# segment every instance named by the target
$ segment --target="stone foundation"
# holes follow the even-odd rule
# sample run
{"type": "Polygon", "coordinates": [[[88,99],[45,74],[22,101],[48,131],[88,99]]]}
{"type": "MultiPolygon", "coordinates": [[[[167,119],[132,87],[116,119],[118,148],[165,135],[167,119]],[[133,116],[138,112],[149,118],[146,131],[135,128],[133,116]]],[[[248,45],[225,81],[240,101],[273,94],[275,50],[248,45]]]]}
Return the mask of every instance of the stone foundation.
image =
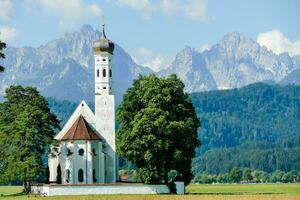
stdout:
{"type": "MultiPolygon", "coordinates": [[[[156,185],[134,184],[102,184],[97,185],[93,184],[89,185],[58,185],[54,184],[52,185],[38,185],[32,186],[31,193],[38,194],[44,196],[72,195],[90,195],[95,194],[93,195],[102,194],[170,194],[169,188],[165,185],[156,185]]],[[[177,194],[184,194],[184,184],[180,182],[176,182],[177,194]]]]}

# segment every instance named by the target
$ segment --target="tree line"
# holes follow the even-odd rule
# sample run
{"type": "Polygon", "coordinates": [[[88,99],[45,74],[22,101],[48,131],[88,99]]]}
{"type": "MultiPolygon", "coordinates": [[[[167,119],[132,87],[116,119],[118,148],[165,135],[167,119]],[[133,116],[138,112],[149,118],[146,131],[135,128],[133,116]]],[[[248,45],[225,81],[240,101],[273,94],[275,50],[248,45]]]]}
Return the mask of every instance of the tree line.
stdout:
{"type": "Polygon", "coordinates": [[[288,172],[284,172],[277,170],[273,172],[269,173],[259,170],[252,170],[248,168],[240,169],[242,168],[234,167],[230,172],[226,173],[218,174],[200,173],[196,174],[193,180],[193,183],[209,184],[216,183],[276,183],[280,182],[283,183],[293,183],[300,182],[300,172],[295,170],[290,171],[288,172]]]}

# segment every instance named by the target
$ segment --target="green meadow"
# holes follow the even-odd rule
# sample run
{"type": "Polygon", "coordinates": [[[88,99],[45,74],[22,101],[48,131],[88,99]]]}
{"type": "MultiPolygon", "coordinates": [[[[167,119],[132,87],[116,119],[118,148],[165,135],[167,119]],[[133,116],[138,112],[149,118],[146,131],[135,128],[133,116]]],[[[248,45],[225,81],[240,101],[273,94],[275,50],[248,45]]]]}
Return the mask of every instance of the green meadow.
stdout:
{"type": "Polygon", "coordinates": [[[42,199],[57,199],[61,200],[65,199],[74,200],[93,200],[97,199],[102,200],[152,200],[158,199],[159,200],[197,200],[195,199],[204,200],[269,200],[273,199],[278,200],[300,200],[300,184],[223,184],[207,185],[201,184],[197,185],[196,184],[190,185],[186,188],[187,195],[93,195],[83,196],[65,196],[43,197],[35,196],[33,195],[29,196],[22,194],[22,187],[18,186],[0,186],[0,199],[35,199],[37,200],[42,199]]]}

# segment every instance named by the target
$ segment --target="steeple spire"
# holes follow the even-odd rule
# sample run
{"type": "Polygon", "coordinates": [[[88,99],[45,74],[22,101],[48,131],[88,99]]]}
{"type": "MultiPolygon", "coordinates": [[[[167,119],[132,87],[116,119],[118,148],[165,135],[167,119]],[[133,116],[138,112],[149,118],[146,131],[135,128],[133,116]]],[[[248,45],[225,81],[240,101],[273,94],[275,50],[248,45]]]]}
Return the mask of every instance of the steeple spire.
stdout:
{"type": "Polygon", "coordinates": [[[102,38],[106,38],[105,29],[105,24],[103,24],[102,27],[102,38]]]}

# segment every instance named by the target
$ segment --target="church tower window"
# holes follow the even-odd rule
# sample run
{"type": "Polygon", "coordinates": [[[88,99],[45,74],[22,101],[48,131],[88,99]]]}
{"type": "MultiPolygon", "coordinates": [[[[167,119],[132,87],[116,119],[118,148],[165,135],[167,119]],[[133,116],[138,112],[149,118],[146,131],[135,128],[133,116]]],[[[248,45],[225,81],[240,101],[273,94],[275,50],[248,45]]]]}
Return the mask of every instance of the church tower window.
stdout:
{"type": "Polygon", "coordinates": [[[112,77],[112,70],[110,68],[109,73],[110,77],[112,77]]]}
{"type": "Polygon", "coordinates": [[[78,172],[78,180],[79,182],[83,182],[84,178],[83,169],[79,169],[78,172]]]}
{"type": "Polygon", "coordinates": [[[84,149],[79,149],[78,154],[81,156],[85,155],[84,154],[84,149]]]}
{"type": "Polygon", "coordinates": [[[103,75],[102,73],[103,77],[106,77],[106,69],[103,69],[103,75]]]}
{"type": "Polygon", "coordinates": [[[99,70],[99,69],[97,69],[97,77],[99,77],[99,73],[100,75],[99,70]]]}

